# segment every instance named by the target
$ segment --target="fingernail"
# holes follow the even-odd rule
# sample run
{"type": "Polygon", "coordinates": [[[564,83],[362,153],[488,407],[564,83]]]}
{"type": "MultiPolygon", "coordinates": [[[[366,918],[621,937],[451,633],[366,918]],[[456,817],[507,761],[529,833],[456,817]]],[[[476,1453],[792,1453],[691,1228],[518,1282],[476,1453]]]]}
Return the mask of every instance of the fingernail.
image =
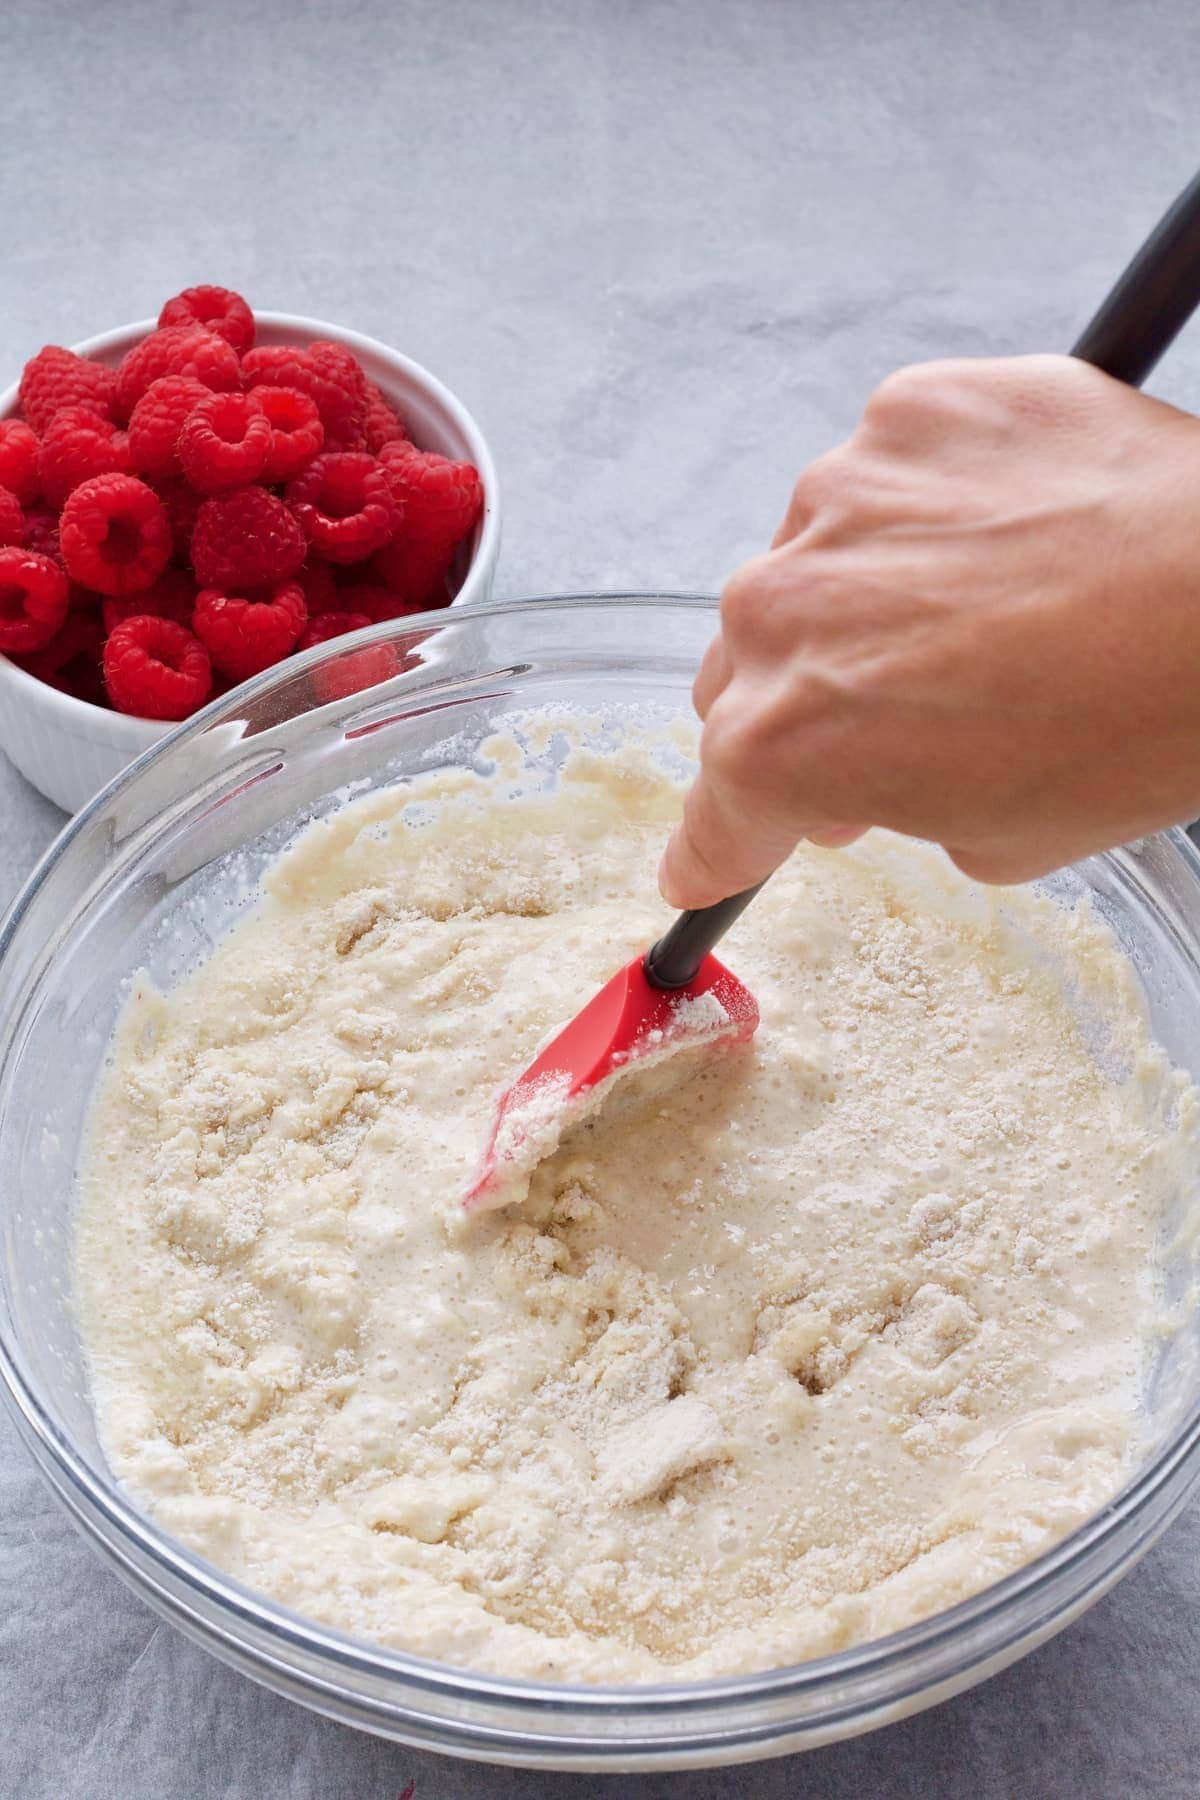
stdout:
{"type": "Polygon", "coordinates": [[[819,846],[835,849],[847,847],[863,835],[866,828],[854,826],[842,826],[811,834],[810,841],[819,846]]]}

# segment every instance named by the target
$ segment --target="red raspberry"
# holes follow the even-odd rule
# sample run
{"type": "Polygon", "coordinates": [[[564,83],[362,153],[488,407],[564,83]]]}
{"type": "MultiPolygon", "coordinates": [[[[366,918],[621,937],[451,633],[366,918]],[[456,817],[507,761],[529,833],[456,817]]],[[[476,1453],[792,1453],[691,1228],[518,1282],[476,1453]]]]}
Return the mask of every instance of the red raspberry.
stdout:
{"type": "Polygon", "coordinates": [[[155,488],[167,513],[172,535],[173,554],[178,561],[188,563],[191,558],[191,541],[200,507],[205,497],[198,494],[180,477],[156,481],[155,488]]]}
{"type": "Polygon", "coordinates": [[[71,492],[84,481],[98,475],[130,472],[129,442],[126,434],[85,407],[72,406],[60,409],[47,427],[41,442],[39,464],[42,493],[51,506],[61,507],[71,492]]]}
{"type": "MultiPolygon", "coordinates": [[[[32,508],[25,513],[25,531],[24,546],[27,550],[48,557],[65,570],[60,541],[58,516],[46,509],[32,508]]],[[[97,611],[102,597],[68,577],[68,603],[71,611],[97,611]]]]}
{"type": "Polygon", "coordinates": [[[129,419],[134,408],[153,382],[164,376],[173,374],[190,375],[212,391],[230,391],[240,388],[241,378],[237,354],[226,340],[201,325],[167,326],[151,333],[128,352],[119,367],[116,379],[116,405],[119,418],[129,419]]]}
{"type": "Polygon", "coordinates": [[[324,441],[324,431],[315,402],[300,390],[261,384],[252,392],[272,428],[272,443],[262,478],[269,483],[286,481],[298,473],[321,449],[324,441]]]}
{"type": "Polygon", "coordinates": [[[304,561],[307,547],[302,527],[283,501],[257,485],[205,500],[199,509],[191,542],[192,561],[200,586],[243,592],[249,588],[272,585],[293,576],[304,561]]]}
{"type": "Polygon", "coordinates": [[[371,565],[379,581],[402,599],[405,611],[439,607],[448,604],[450,597],[447,581],[455,549],[410,540],[406,534],[377,554],[371,565]]]}
{"type": "Polygon", "coordinates": [[[457,545],[472,527],[482,511],[483,495],[479,475],[472,464],[455,462],[436,453],[420,451],[407,442],[385,445],[379,456],[387,470],[393,495],[404,508],[404,541],[446,551],[457,545]]]}
{"type": "Polygon", "coordinates": [[[375,382],[368,382],[363,424],[366,447],[372,454],[377,454],[385,444],[408,439],[408,433],[404,422],[375,382]]]}
{"type": "Polygon", "coordinates": [[[0,484],[15,494],[23,506],[30,506],[39,496],[38,473],[39,444],[36,434],[22,419],[2,419],[0,423],[0,484]]]}
{"type": "Polygon", "coordinates": [[[153,381],[131,411],[128,432],[131,459],[135,471],[147,477],[162,478],[179,474],[178,440],[183,425],[198,403],[208,397],[212,390],[192,375],[168,375],[153,381]]]}
{"type": "Polygon", "coordinates": [[[122,712],[150,719],[181,720],[202,705],[210,692],[212,675],[208,653],[194,635],[172,620],[140,614],[119,624],[106,640],[103,653],[104,680],[113,705],[122,712]]]}
{"type": "Polygon", "coordinates": [[[346,585],[339,590],[338,603],[343,608],[365,614],[373,624],[404,616],[422,610],[422,603],[407,600],[400,594],[385,586],[365,582],[346,585]]]}
{"type": "Polygon", "coordinates": [[[273,588],[267,598],[258,600],[240,595],[228,595],[213,587],[201,591],[197,597],[194,614],[194,630],[207,648],[216,668],[236,681],[245,680],[275,663],[294,649],[307,622],[303,594],[296,582],[284,582],[273,588]]]}
{"type": "Polygon", "coordinates": [[[362,422],[366,398],[366,381],[361,369],[349,351],[331,341],[317,340],[307,346],[259,346],[246,354],[242,367],[246,387],[252,391],[262,385],[295,389],[307,394],[316,404],[324,429],[326,442],[341,447],[355,447],[362,442],[362,422]]]}
{"type": "Polygon", "coordinates": [[[75,580],[104,595],[128,594],[148,588],[165,568],[171,553],[171,531],[167,514],[158,496],[144,483],[130,475],[115,473],[90,478],[75,489],[65,504],[60,521],[60,538],[66,569],[75,580]]]}
{"type": "MultiPolygon", "coordinates": [[[[25,549],[48,557],[65,570],[60,543],[58,516],[44,508],[32,508],[25,513],[25,549]]],[[[95,611],[102,597],[68,578],[68,603],[71,611],[95,611]]]]}
{"type": "Polygon", "coordinates": [[[301,587],[305,597],[307,613],[310,618],[326,611],[338,609],[343,606],[332,570],[328,564],[309,558],[302,566],[294,578],[301,587]]]}
{"type": "Polygon", "coordinates": [[[379,461],[365,452],[329,452],[316,457],[305,470],[288,485],[284,496],[302,525],[310,545],[335,563],[357,562],[390,541],[397,528],[400,511],[392,497],[388,474],[379,461]]]}
{"type": "Polygon", "coordinates": [[[310,621],[298,642],[297,649],[306,650],[341,635],[370,626],[372,621],[365,613],[349,611],[331,610],[310,621]]]}
{"type": "Polygon", "coordinates": [[[66,619],[68,607],[67,579],[62,569],[48,558],[15,546],[0,547],[0,653],[28,654],[40,650],[51,641],[66,619]]]}
{"type": "Polygon", "coordinates": [[[333,660],[314,669],[309,677],[316,703],[321,704],[345,698],[379,685],[400,672],[402,665],[396,647],[388,642],[347,651],[333,660]]]}
{"type": "Polygon", "coordinates": [[[95,705],[106,706],[108,697],[104,687],[100,666],[105,633],[98,619],[84,613],[73,613],[45,648],[21,659],[21,665],[32,675],[61,691],[95,705]]]}
{"type": "Polygon", "coordinates": [[[253,346],[255,334],[255,319],[247,302],[234,291],[217,285],[203,284],[182,291],[164,304],[158,319],[159,328],[196,322],[226,339],[240,357],[253,346]]]}
{"type": "Polygon", "coordinates": [[[48,345],[25,365],[19,389],[19,404],[26,420],[36,433],[42,433],[57,411],[65,406],[86,405],[106,419],[113,417],[115,378],[114,371],[80,357],[66,348],[48,345]]]}
{"type": "Polygon", "coordinates": [[[190,628],[197,594],[194,580],[187,571],[167,567],[151,587],[139,593],[116,597],[108,597],[103,600],[101,610],[105,633],[110,633],[127,618],[140,615],[163,617],[190,628]]]}
{"type": "Polygon", "coordinates": [[[179,436],[178,453],[184,476],[199,492],[212,493],[240,487],[256,480],[263,472],[273,443],[273,431],[253,394],[212,394],[206,401],[199,403],[186,421],[179,436]]]}
{"type": "Polygon", "coordinates": [[[0,486],[0,546],[20,546],[26,542],[26,518],[17,496],[6,487],[0,486]]]}
{"type": "Polygon", "coordinates": [[[63,567],[57,515],[45,508],[32,508],[24,514],[24,534],[23,541],[27,549],[49,557],[63,567]]]}

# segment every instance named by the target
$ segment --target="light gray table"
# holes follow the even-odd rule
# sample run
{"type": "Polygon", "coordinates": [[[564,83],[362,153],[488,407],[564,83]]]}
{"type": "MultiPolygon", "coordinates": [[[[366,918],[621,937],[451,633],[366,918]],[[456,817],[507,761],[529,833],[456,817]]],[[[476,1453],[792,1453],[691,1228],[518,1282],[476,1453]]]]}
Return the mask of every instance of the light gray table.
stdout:
{"type": "MultiPolygon", "coordinates": [[[[108,7],[30,0],[0,10],[5,103],[0,176],[0,341],[10,373],[37,347],[140,316],[189,280],[224,279],[259,303],[350,323],[427,361],[462,393],[492,436],[505,490],[501,595],[647,584],[707,588],[769,536],[795,471],[849,428],[873,382],[897,362],[931,355],[1062,347],[1199,154],[1200,43],[1193,0],[908,0],[908,5],[845,0],[508,0],[504,5],[136,0],[108,7]]],[[[0,1794],[31,1800],[193,1800],[198,1796],[390,1800],[413,1778],[419,1799],[575,1800],[600,1788],[595,1780],[486,1769],[415,1755],[318,1720],[227,1672],[156,1621],[75,1539],[0,1420],[0,1794]]],[[[1193,1510],[1125,1583],[1068,1633],[981,1689],[885,1733],[783,1762],[708,1774],[610,1780],[611,1800],[893,1796],[1118,1800],[1200,1794],[1200,1512],[1193,1510]]],[[[62,821],[0,762],[0,900],[7,899],[62,821]]],[[[1161,370],[1157,391],[1200,407],[1200,326],[1161,370]]]]}

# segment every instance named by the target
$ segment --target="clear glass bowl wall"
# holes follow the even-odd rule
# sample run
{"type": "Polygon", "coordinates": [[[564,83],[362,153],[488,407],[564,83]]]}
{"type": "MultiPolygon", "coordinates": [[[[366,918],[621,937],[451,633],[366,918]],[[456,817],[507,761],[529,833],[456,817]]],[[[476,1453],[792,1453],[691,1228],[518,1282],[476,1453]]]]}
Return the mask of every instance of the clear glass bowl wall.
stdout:
{"type": "MultiPolygon", "coordinates": [[[[149,1603],[220,1657],[289,1696],[360,1727],[427,1747],[497,1761],[603,1770],[729,1763],[827,1741],[884,1723],[965,1687],[1035,1646],[1092,1602],[1133,1564],[1182,1505],[1200,1469],[1195,1248],[1196,1182],[1189,1182],[1163,1226],[1160,1255],[1175,1320],[1146,1379],[1146,1444],[1126,1489],[1103,1513],[1029,1567],[960,1606],[887,1639],[788,1670],[719,1682],[616,1690],[504,1682],[357,1643],[249,1593],[167,1537],[132,1505],[110,1476],[97,1437],[71,1301],[70,1242],[75,1169],[84,1115],[128,976],[141,967],[168,985],[203,957],[255,895],[262,871],[301,824],[343,798],[449,762],[469,762],[498,719],[517,709],[557,702],[621,716],[686,711],[693,672],[714,628],[712,601],[650,594],[565,598],[431,615],[378,630],[412,665],[385,685],[322,705],[312,678],[360,652],[331,646],[246,686],[155,746],[67,828],[26,888],[0,936],[0,1365],[23,1437],[53,1488],[97,1550],[149,1603]]],[[[1170,833],[1067,872],[1048,885],[1068,906],[1089,892],[1114,925],[1141,978],[1157,1035],[1177,1063],[1200,1079],[1200,858],[1182,833],[1170,833]]]]}

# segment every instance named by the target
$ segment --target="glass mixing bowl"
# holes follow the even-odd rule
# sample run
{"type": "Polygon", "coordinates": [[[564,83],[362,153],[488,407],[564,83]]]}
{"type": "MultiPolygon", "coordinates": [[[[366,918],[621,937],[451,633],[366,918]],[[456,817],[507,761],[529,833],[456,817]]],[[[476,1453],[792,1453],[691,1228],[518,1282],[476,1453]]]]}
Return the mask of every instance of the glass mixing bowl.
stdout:
{"type": "MultiPolygon", "coordinates": [[[[683,711],[697,661],[715,626],[711,600],[650,594],[557,599],[436,614],[378,629],[374,639],[397,646],[402,670],[381,685],[329,700],[373,672],[359,647],[327,646],[241,687],[148,752],[70,823],[26,886],[0,933],[0,1367],[24,1440],[53,1489],[99,1554],[165,1617],[218,1656],[280,1692],[341,1720],[412,1744],[492,1761],[602,1771],[734,1762],[810,1746],[880,1725],[964,1688],[1031,1649],[1076,1616],[1131,1567],[1182,1506],[1200,1470],[1200,1327],[1190,1299],[1194,1274],[1193,1183],[1163,1224],[1160,1260],[1174,1318],[1145,1381],[1145,1445],[1126,1487],[1100,1514],[1029,1566],[956,1607],[893,1636],[793,1668],[699,1684],[599,1689],[498,1680],[373,1646],[320,1627],[241,1587],[163,1533],[114,1482],[99,1446],[71,1299],[70,1248],[74,1174],[85,1110],[128,975],[141,966],[168,984],[203,956],[254,894],[262,870],[302,822],[357,792],[445,763],[468,761],[500,715],[553,701],[614,713],[683,711]]],[[[1141,977],[1156,1034],[1178,1065],[1200,1076],[1200,857],[1179,831],[1068,870],[1048,884],[1066,906],[1090,893],[1112,922],[1141,977]]]]}

